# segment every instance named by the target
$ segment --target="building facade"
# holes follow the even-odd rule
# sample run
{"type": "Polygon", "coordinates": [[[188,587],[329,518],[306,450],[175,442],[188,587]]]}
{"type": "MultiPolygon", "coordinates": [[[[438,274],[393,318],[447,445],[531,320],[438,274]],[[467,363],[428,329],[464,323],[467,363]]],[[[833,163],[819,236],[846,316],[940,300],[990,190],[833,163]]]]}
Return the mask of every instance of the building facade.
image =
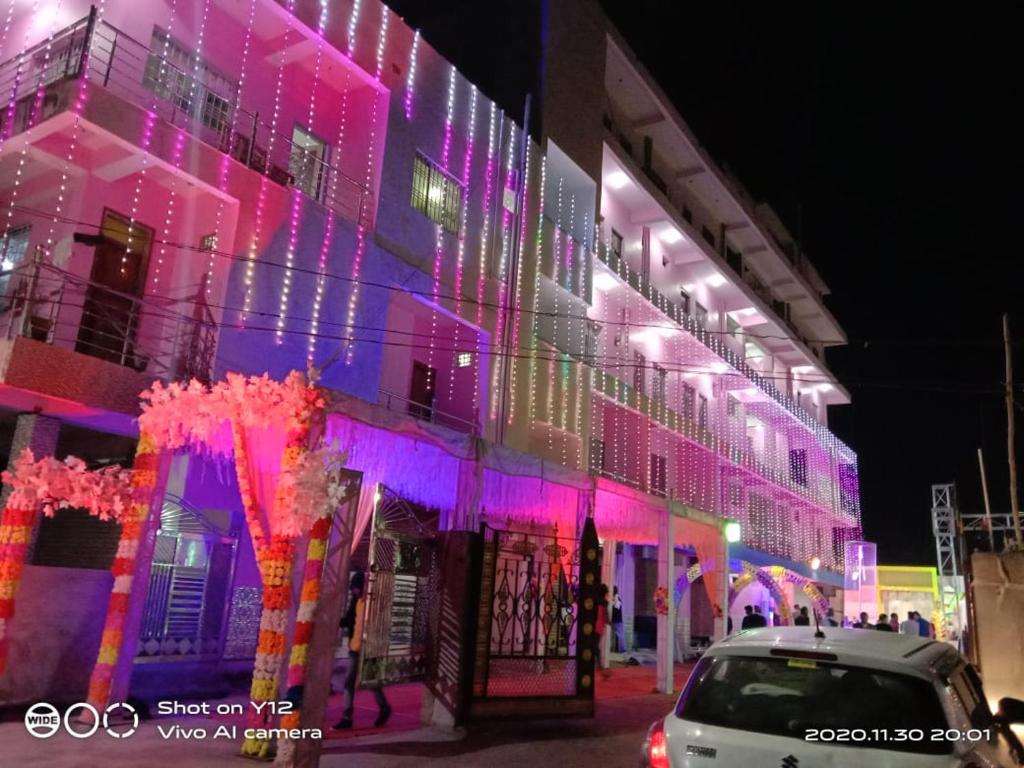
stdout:
{"type": "MultiPolygon", "coordinates": [[[[827,429],[827,406],[850,401],[825,364],[824,349],[845,339],[822,300],[827,288],[777,217],[713,164],[659,88],[592,2],[555,3],[547,15],[540,135],[531,137],[386,6],[375,0],[211,0],[195,3],[66,0],[31,11],[17,2],[0,36],[0,204],[2,233],[0,407],[12,459],[27,445],[37,454],[78,455],[94,463],[130,460],[139,393],[153,381],[309,370],[339,395],[338,427],[355,469],[415,503],[438,509],[440,526],[550,530],[575,537],[583,516],[593,516],[605,548],[605,574],[622,592],[630,644],[668,646],[724,632],[729,573],[774,566],[794,576],[773,590],[752,583],[740,598],[781,614],[841,584],[843,543],[860,538],[856,455],[827,429]],[[720,522],[738,520],[743,540],[725,551],[720,522]],[[655,607],[656,586],[677,590],[667,615],[655,607]]],[[[246,659],[259,581],[232,480],[212,461],[180,456],[172,468],[139,657],[140,678],[168,686],[177,664],[246,659]]],[[[82,638],[98,631],[88,603],[108,578],[112,524],[69,517],[40,524],[25,579],[42,595],[73,579],[78,591],[60,619],[73,618],[82,638]]],[[[30,605],[16,634],[28,639],[58,622],[57,611],[30,605]]],[[[39,679],[4,682],[0,698],[40,694],[39,679]]],[[[76,686],[73,655],[53,653],[66,668],[48,671],[76,686]]],[[[96,650],[89,639],[74,645],[83,660],[96,650]]]]}

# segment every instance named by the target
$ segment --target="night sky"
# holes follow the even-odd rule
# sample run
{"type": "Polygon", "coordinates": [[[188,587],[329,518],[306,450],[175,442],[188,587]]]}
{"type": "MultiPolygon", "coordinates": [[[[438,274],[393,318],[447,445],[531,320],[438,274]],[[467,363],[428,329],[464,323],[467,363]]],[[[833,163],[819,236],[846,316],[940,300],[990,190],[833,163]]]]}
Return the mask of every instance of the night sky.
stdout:
{"type": "MultiPolygon", "coordinates": [[[[955,481],[963,510],[981,511],[981,495],[976,448],[984,448],[994,511],[1009,509],[1001,313],[1010,311],[1020,380],[1024,380],[1024,322],[1022,244],[1014,224],[1022,219],[1021,82],[1024,60],[1017,36],[1024,23],[1022,4],[983,4],[955,14],[922,4],[837,6],[640,0],[609,2],[605,9],[718,163],[729,167],[756,197],[769,201],[794,233],[801,232],[804,250],[833,290],[826,302],[850,336],[849,347],[829,353],[829,363],[854,396],[854,405],[831,410],[832,429],[859,453],[865,538],[879,542],[881,562],[934,564],[935,552],[930,523],[930,484],[955,481]]],[[[457,0],[389,3],[488,94],[515,113],[537,78],[539,14],[535,3],[457,0]]]]}

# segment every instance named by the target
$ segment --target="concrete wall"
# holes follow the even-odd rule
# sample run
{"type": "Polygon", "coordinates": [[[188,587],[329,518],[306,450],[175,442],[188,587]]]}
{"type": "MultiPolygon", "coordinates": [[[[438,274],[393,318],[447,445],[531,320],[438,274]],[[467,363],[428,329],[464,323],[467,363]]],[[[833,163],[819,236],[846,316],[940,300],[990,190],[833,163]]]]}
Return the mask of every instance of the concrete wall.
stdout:
{"type": "Polygon", "coordinates": [[[17,596],[15,620],[10,624],[11,638],[10,655],[5,673],[0,678],[0,704],[42,701],[73,703],[84,699],[88,689],[88,680],[97,656],[112,580],[110,571],[26,566],[17,596]]]}
{"type": "Polygon", "coordinates": [[[993,704],[1000,698],[1008,696],[1024,700],[1024,551],[1000,555],[989,553],[976,553],[972,554],[973,591],[978,648],[978,660],[987,698],[993,704]]]}

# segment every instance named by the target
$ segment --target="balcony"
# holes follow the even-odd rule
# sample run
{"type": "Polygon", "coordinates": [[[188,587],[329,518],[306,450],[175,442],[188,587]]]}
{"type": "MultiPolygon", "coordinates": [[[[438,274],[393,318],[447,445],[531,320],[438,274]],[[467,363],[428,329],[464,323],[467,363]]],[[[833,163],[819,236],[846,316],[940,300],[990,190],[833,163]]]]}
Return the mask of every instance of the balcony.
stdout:
{"type": "MultiPolygon", "coordinates": [[[[275,130],[238,96],[238,87],[229,78],[213,74],[199,63],[188,72],[111,25],[89,16],[76,22],[51,38],[0,65],[0,90],[12,96],[11,106],[0,114],[0,135],[9,138],[25,132],[74,107],[79,83],[84,77],[92,88],[99,87],[162,120],[283,187],[294,188],[348,220],[369,226],[372,216],[372,203],[366,186],[345,174],[336,162],[327,159],[329,147],[302,133],[287,135],[275,130]]],[[[84,117],[106,125],[109,120],[115,133],[123,132],[124,119],[113,109],[88,109],[84,117]]],[[[132,144],[139,141],[138,134],[121,136],[132,144]]],[[[218,184],[215,167],[207,183],[218,184]]],[[[155,138],[151,147],[159,152],[155,138]]],[[[198,171],[210,173],[209,167],[198,171]]]]}
{"type": "Polygon", "coordinates": [[[5,286],[0,312],[0,337],[13,348],[26,339],[37,343],[25,345],[42,362],[32,367],[48,382],[17,376],[10,366],[4,373],[3,383],[90,402],[90,392],[67,392],[68,383],[87,370],[97,374],[90,385],[97,390],[115,386],[112,379],[125,379],[137,406],[137,393],[153,379],[210,381],[215,355],[218,325],[205,301],[205,285],[195,294],[179,299],[131,296],[82,278],[57,267],[36,262],[0,275],[0,284],[5,286]],[[100,365],[82,360],[82,356],[104,362],[100,365]],[[60,391],[51,391],[55,383],[60,391]]]}

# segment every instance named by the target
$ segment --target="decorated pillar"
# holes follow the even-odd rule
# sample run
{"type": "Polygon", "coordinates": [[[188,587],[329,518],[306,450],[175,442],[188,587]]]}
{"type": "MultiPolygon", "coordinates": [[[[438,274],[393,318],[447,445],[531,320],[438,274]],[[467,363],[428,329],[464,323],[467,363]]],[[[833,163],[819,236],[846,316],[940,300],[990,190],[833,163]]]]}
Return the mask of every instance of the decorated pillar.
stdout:
{"type": "Polygon", "coordinates": [[[110,703],[127,699],[142,615],[146,599],[153,549],[170,457],[158,450],[150,436],[143,432],[137,448],[131,478],[131,508],[122,522],[117,552],[111,569],[114,579],[98,656],[90,678],[88,701],[100,712],[110,703]]]}
{"type": "Polygon", "coordinates": [[[624,544],[621,567],[616,574],[616,578],[623,604],[623,611],[624,631],[627,651],[632,650],[634,637],[635,599],[636,586],[635,581],[635,546],[631,544],[624,544]]]}
{"type": "Polygon", "coordinates": [[[674,685],[674,634],[676,606],[671,598],[671,592],[675,583],[674,550],[674,516],[668,509],[658,511],[661,518],[659,528],[657,579],[658,586],[655,598],[657,617],[657,691],[671,695],[674,685]]]}

